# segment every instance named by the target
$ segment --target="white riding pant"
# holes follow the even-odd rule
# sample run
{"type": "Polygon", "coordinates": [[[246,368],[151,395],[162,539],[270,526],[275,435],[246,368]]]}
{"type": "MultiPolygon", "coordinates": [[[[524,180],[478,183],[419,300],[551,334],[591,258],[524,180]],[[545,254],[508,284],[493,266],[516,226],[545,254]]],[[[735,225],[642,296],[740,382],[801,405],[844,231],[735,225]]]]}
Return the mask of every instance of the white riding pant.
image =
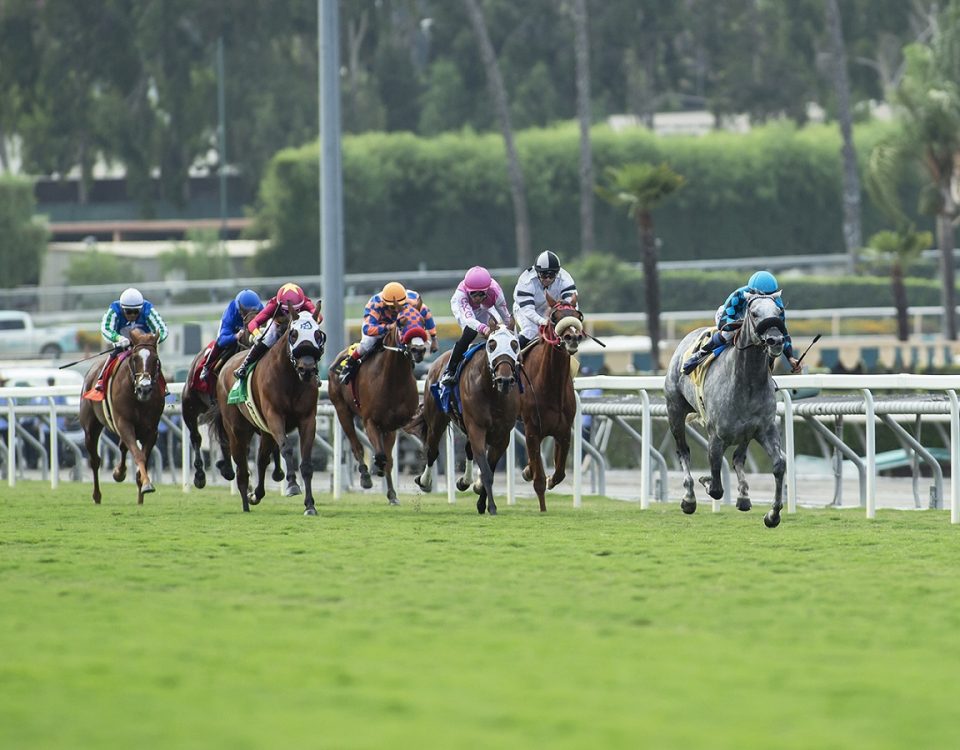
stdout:
{"type": "Polygon", "coordinates": [[[269,347],[273,346],[279,338],[286,330],[286,326],[282,326],[278,325],[276,320],[271,320],[260,338],[260,341],[269,347]]]}
{"type": "Polygon", "coordinates": [[[728,344],[733,341],[736,331],[734,330],[725,330],[721,329],[721,322],[725,316],[725,306],[721,305],[717,310],[715,314],[715,322],[718,329],[725,342],[728,344]]]}
{"type": "Polygon", "coordinates": [[[364,357],[371,352],[382,337],[362,334],[358,349],[360,357],[364,357]]]}

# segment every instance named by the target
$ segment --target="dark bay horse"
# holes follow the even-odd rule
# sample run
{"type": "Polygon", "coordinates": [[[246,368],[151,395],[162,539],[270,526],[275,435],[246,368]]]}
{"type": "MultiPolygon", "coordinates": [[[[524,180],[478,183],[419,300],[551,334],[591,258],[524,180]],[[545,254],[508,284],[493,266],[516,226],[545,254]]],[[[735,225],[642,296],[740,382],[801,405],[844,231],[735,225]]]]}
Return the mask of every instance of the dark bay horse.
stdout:
{"type": "MultiPolygon", "coordinates": [[[[228,349],[220,359],[220,365],[213,371],[212,384],[207,388],[197,387],[197,373],[201,370],[206,359],[209,346],[200,351],[191,362],[181,396],[181,404],[183,421],[189,432],[194,458],[193,464],[195,471],[193,482],[195,487],[201,489],[207,484],[202,452],[202,437],[199,428],[199,419],[211,409],[216,400],[216,380],[226,360],[239,350],[249,348],[249,332],[244,328],[238,337],[238,343],[232,349],[228,349]]],[[[296,482],[295,466],[285,455],[287,470],[285,474],[280,467],[280,454],[278,449],[273,455],[274,463],[273,480],[280,482],[286,476],[287,482],[283,495],[288,496],[299,494],[300,489],[296,482]]],[[[221,444],[221,457],[216,463],[217,468],[231,480],[233,476],[226,444],[221,444]]],[[[245,324],[254,318],[258,311],[252,310],[244,318],[245,324]]]]}
{"type": "Polygon", "coordinates": [[[732,459],[738,478],[737,509],[744,511],[752,509],[743,468],[750,440],[758,441],[771,458],[776,485],[773,506],[763,517],[767,527],[776,527],[780,522],[783,477],[785,466],[776,415],[775,386],[771,373],[771,365],[783,352],[785,332],[774,297],[755,295],[748,298],[747,309],[742,327],[725,352],[710,364],[704,379],[701,404],[694,381],[682,372],[683,357],[706,328],[694,330],[681,341],[670,362],[664,385],[670,427],[684,473],[685,497],[681,503],[682,510],[689,514],[696,511],[694,483],[690,470],[690,452],[684,429],[689,416],[699,414],[706,427],[711,476],[699,479],[712,498],[719,499],[724,493],[720,472],[723,455],[728,446],[737,445],[732,459]]]}
{"type": "Polygon", "coordinates": [[[286,447],[288,433],[296,427],[300,440],[300,464],[305,490],[305,515],[316,515],[312,486],[313,468],[311,454],[315,438],[318,389],[318,363],[323,354],[327,338],[309,312],[302,312],[290,325],[289,329],[263,357],[247,378],[247,387],[255,412],[246,404],[228,404],[228,395],[235,381],[233,372],[245,356],[243,352],[234,355],[223,367],[217,386],[217,405],[204,419],[211,419],[220,441],[228,441],[230,454],[236,466],[236,478],[244,512],[249,512],[249,506],[258,504],[265,494],[264,482],[266,469],[274,449],[286,447]],[[257,458],[258,484],[251,496],[249,489],[249,471],[247,460],[249,445],[254,433],[260,433],[260,446],[257,458]]]}
{"type": "MultiPolygon", "coordinates": [[[[155,335],[135,330],[129,334],[132,344],[128,354],[117,363],[105,386],[105,397],[103,401],[80,400],[79,419],[85,433],[85,442],[94,479],[93,499],[98,505],[102,499],[99,481],[100,457],[98,451],[98,441],[104,426],[119,437],[120,462],[112,473],[115,481],[122,482],[126,475],[126,453],[130,452],[137,467],[138,504],[142,504],[144,495],[155,491],[148,472],[147,463],[157,439],[159,421],[165,406],[165,389],[155,335]]],[[[93,387],[106,358],[101,356],[93,362],[84,379],[83,393],[93,387]]]]}
{"type": "Polygon", "coordinates": [[[368,356],[350,384],[342,384],[338,376],[338,366],[349,350],[341,352],[329,369],[328,389],[330,399],[336,409],[339,422],[350,443],[352,452],[358,462],[362,488],[372,488],[372,480],[367,466],[364,461],[364,451],[357,435],[353,417],[359,417],[374,449],[374,461],[377,475],[386,477],[388,502],[398,504],[392,476],[394,445],[397,431],[414,417],[419,403],[419,394],[413,367],[424,359],[427,333],[418,326],[408,328],[401,334],[395,324],[384,337],[382,348],[368,356]]]}
{"type": "MultiPolygon", "coordinates": [[[[484,348],[485,356],[478,351],[463,367],[459,383],[463,413],[452,418],[466,436],[467,473],[474,459],[480,471],[480,486],[473,485],[478,492],[477,510],[495,515],[497,510],[493,494],[493,479],[495,468],[508,447],[510,437],[520,409],[520,396],[517,388],[519,343],[514,332],[500,326],[490,333],[484,348]]],[[[406,429],[419,437],[426,445],[426,465],[422,474],[414,481],[427,493],[432,489],[432,467],[438,457],[440,441],[452,417],[441,410],[430,393],[430,385],[439,381],[450,355],[448,351],[434,362],[426,378],[423,408],[406,429]]],[[[464,491],[469,484],[464,481],[458,481],[457,487],[464,491]]]]}
{"type": "Polygon", "coordinates": [[[563,480],[576,407],[571,368],[571,355],[576,354],[583,336],[583,316],[576,308],[576,295],[569,302],[555,300],[547,293],[550,310],[548,317],[549,323],[541,329],[539,342],[523,356],[522,375],[526,376],[525,388],[521,400],[521,409],[528,459],[528,463],[523,472],[523,480],[532,481],[542,512],[546,511],[545,490],[553,488],[563,480]],[[540,450],[541,441],[548,436],[554,437],[554,473],[547,482],[540,450]]]}

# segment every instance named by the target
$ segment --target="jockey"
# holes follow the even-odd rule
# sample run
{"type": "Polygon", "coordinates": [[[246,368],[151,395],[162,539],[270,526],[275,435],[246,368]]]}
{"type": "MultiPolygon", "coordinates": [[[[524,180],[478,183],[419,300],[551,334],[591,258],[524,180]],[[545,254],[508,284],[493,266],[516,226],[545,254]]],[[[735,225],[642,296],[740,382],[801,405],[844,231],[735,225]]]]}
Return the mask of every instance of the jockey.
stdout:
{"type": "Polygon", "coordinates": [[[510,329],[515,325],[501,287],[491,276],[486,267],[476,266],[469,269],[451,298],[451,306],[453,314],[462,330],[462,335],[455,345],[439,383],[444,386],[450,386],[454,382],[456,370],[469,346],[478,334],[486,338],[490,331],[490,324],[493,320],[490,310],[494,309],[502,322],[510,329]]]}
{"type": "MultiPolygon", "coordinates": [[[[773,296],[780,311],[780,319],[785,322],[785,313],[783,303],[780,297],[781,290],[775,277],[767,271],[758,271],[751,276],[746,285],[733,291],[717,311],[715,317],[718,330],[702,344],[700,349],[683,363],[682,369],[685,374],[689,374],[715,349],[721,345],[730,343],[746,312],[748,294],[760,294],[773,296]]],[[[799,372],[799,361],[795,358],[790,335],[785,333],[783,353],[787,358],[793,372],[799,372]]]]}
{"type": "Polygon", "coordinates": [[[420,319],[419,324],[427,333],[430,338],[430,352],[435,353],[439,347],[435,322],[430,309],[424,302],[420,293],[413,290],[407,289],[407,297],[410,305],[419,312],[420,319]]]}
{"type": "Polygon", "coordinates": [[[223,353],[236,347],[238,340],[238,333],[245,328],[244,318],[253,311],[258,312],[262,310],[264,305],[257,293],[249,289],[244,289],[228,304],[222,316],[218,335],[199,375],[200,380],[208,380],[212,374],[218,361],[223,353]]]}
{"type": "Polygon", "coordinates": [[[538,257],[535,264],[522,272],[515,287],[513,311],[520,326],[519,340],[521,351],[539,335],[539,327],[548,323],[549,308],[546,298],[547,292],[556,300],[570,301],[577,293],[576,285],[570,274],[561,267],[558,256],[553,251],[544,251],[538,257]]]}
{"type": "Polygon", "coordinates": [[[258,328],[263,328],[262,332],[256,337],[244,360],[234,372],[236,379],[245,378],[250,367],[257,362],[282,335],[291,321],[303,310],[316,315],[317,309],[301,287],[293,283],[286,283],[278,290],[277,294],[266,303],[254,319],[247,324],[248,331],[255,333],[258,328]]]}
{"type": "Polygon", "coordinates": [[[365,306],[362,325],[360,342],[344,365],[340,374],[340,383],[347,384],[355,376],[364,356],[370,353],[392,325],[397,324],[401,317],[408,317],[411,310],[408,292],[400,282],[393,281],[386,284],[380,293],[373,295],[365,306]]]}
{"type": "Polygon", "coordinates": [[[131,346],[130,331],[135,330],[156,334],[158,344],[167,338],[168,330],[162,318],[149,301],[146,301],[140,291],[132,287],[124,290],[117,301],[112,303],[102,318],[100,329],[101,334],[106,341],[116,346],[101,369],[94,389],[102,393],[104,389],[103,377],[113,359],[131,346]]]}

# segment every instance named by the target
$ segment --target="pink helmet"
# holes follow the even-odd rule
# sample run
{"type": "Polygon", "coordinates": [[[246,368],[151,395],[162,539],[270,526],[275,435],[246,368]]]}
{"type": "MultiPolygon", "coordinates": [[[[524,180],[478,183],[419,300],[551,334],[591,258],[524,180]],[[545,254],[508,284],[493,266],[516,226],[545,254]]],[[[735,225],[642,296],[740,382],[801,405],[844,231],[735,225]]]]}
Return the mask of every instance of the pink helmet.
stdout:
{"type": "Polygon", "coordinates": [[[479,266],[474,266],[467,271],[463,282],[465,289],[469,292],[487,291],[491,287],[492,279],[490,273],[486,268],[479,266]]]}

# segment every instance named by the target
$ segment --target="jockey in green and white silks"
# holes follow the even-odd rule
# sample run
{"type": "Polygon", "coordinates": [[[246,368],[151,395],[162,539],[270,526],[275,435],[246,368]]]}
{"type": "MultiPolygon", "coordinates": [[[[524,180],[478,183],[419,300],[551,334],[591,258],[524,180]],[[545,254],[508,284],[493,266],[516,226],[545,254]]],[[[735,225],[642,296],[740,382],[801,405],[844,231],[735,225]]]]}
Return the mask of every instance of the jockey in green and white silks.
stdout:
{"type": "Polygon", "coordinates": [[[134,288],[127,288],[121,293],[120,298],[112,303],[102,318],[100,332],[104,339],[115,347],[108,358],[98,377],[95,390],[103,392],[103,375],[112,359],[131,346],[130,331],[135,330],[155,334],[159,345],[168,335],[168,329],[162,318],[150,302],[145,300],[140,291],[134,288]]]}
{"type": "MultiPolygon", "coordinates": [[[[767,271],[758,271],[751,276],[746,285],[734,290],[716,312],[715,319],[718,330],[702,345],[700,349],[684,362],[682,367],[684,374],[689,374],[716,348],[731,342],[746,312],[748,295],[762,294],[773,297],[779,310],[780,318],[785,324],[785,310],[780,295],[781,290],[775,277],[767,271]]],[[[789,334],[785,333],[783,354],[788,360],[793,371],[798,371],[798,364],[789,334]]]]}

